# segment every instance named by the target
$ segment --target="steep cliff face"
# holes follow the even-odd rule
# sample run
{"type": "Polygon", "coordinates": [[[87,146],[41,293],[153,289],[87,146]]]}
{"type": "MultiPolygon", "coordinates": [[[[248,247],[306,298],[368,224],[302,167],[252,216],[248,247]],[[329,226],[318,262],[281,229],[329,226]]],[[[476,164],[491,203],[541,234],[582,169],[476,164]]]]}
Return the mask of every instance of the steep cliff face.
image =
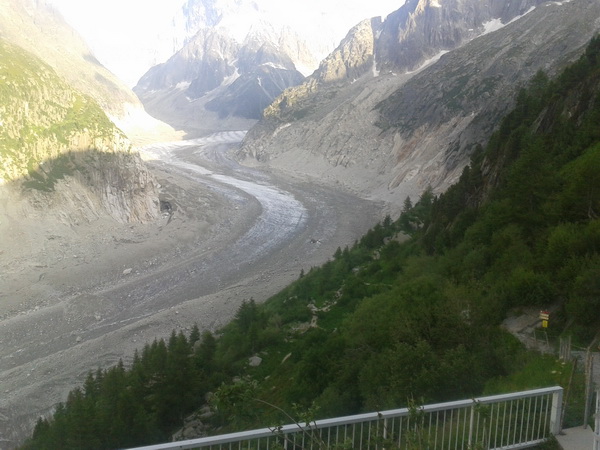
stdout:
{"type": "Polygon", "coordinates": [[[49,66],[20,48],[0,40],[0,164],[0,187],[3,197],[15,199],[25,192],[24,198],[31,207],[24,210],[25,215],[32,214],[34,210],[48,214],[56,213],[69,217],[69,221],[84,221],[107,213],[118,222],[143,222],[155,219],[158,213],[157,185],[136,153],[131,152],[131,145],[125,136],[108,118],[94,100],[72,89],[49,66]]]}
{"type": "Polygon", "coordinates": [[[501,9],[503,2],[438,0],[432,1],[409,2],[403,12],[410,30],[422,30],[414,33],[387,22],[392,19],[399,23],[398,18],[389,17],[379,30],[373,26],[375,41],[372,70],[363,69],[363,76],[355,80],[341,77],[335,81],[326,82],[322,72],[317,73],[300,86],[285,91],[265,112],[265,118],[248,133],[239,155],[247,164],[257,161],[343,185],[366,196],[387,200],[399,206],[406,196],[417,196],[429,185],[440,192],[456,180],[477,144],[485,142],[501,117],[513,103],[517,91],[540,69],[551,75],[578,56],[591,37],[600,30],[600,4],[592,0],[544,3],[531,11],[529,2],[511,2],[513,9],[501,9]],[[454,29],[447,20],[443,33],[433,38],[429,51],[405,52],[406,58],[385,62],[382,49],[386,26],[401,30],[404,43],[426,36],[427,22],[436,17],[454,17],[457,22],[454,29]],[[480,35],[417,71],[409,71],[430,55],[448,50],[438,44],[468,40],[467,31],[475,33],[478,26],[480,35]],[[469,14],[480,19],[464,23],[469,14]],[[516,20],[514,14],[529,12],[516,20]],[[384,69],[393,66],[394,71],[384,69]]]}

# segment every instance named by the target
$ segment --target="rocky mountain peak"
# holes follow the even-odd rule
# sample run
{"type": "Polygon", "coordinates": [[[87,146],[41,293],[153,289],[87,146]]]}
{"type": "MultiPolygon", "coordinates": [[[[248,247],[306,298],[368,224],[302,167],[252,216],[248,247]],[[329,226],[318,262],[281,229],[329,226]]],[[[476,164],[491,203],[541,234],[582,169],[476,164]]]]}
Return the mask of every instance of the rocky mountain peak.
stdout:
{"type": "Polygon", "coordinates": [[[443,6],[439,3],[443,1],[444,0],[419,0],[416,4],[415,10],[415,14],[421,14],[430,9],[431,8],[440,8],[443,6]]]}
{"type": "Polygon", "coordinates": [[[398,10],[387,17],[377,44],[377,52],[381,67],[390,70],[412,71],[419,67],[423,62],[441,52],[456,48],[485,32],[485,24],[496,19],[504,24],[526,13],[544,1],[540,0],[518,0],[511,2],[496,0],[481,0],[476,2],[467,0],[410,0],[398,10]]]}
{"type": "Polygon", "coordinates": [[[351,29],[347,35],[341,42],[339,46],[326,58],[321,63],[318,69],[313,76],[320,81],[325,82],[331,82],[343,80],[351,80],[361,76],[372,68],[374,63],[376,36],[381,26],[381,18],[373,18],[361,22],[351,29]]]}
{"type": "Polygon", "coordinates": [[[200,27],[181,49],[166,62],[151,69],[141,78],[134,90],[155,116],[174,123],[179,122],[181,116],[201,117],[204,123],[211,119],[220,122],[221,126],[227,121],[239,123],[238,118],[254,120],[261,118],[263,109],[286,88],[300,83],[304,77],[296,68],[294,61],[306,61],[310,53],[301,38],[288,27],[276,25],[262,17],[256,3],[248,1],[215,0],[206,2],[191,0],[186,4],[186,11],[199,14],[189,19],[190,25],[200,27]]]}
{"type": "Polygon", "coordinates": [[[362,21],[351,29],[336,49],[323,60],[316,71],[300,86],[288,89],[267,109],[266,114],[278,117],[295,116],[298,109],[305,109],[312,96],[318,95],[319,85],[344,82],[351,82],[362,76],[377,76],[381,73],[397,72],[404,73],[414,71],[430,60],[448,51],[459,47],[487,31],[486,25],[497,20],[501,25],[516,18],[530,10],[543,0],[521,0],[509,3],[496,0],[409,0],[401,8],[389,15],[384,22],[377,18],[362,21]]]}

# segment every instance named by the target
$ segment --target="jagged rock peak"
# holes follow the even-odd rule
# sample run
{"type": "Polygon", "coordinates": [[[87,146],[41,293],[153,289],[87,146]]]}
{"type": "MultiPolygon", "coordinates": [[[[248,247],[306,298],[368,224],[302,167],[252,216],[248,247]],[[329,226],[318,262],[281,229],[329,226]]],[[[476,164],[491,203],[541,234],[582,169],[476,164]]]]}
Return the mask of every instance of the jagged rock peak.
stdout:
{"type": "Polygon", "coordinates": [[[467,42],[489,31],[488,25],[497,22],[502,25],[528,12],[544,0],[516,0],[512,3],[501,0],[408,0],[401,8],[389,15],[383,23],[377,18],[365,20],[353,27],[335,50],[322,61],[318,69],[300,86],[291,88],[282,93],[266,111],[264,115],[287,120],[298,115],[294,108],[307,109],[307,102],[325,85],[354,80],[366,75],[378,76],[382,72],[411,72],[442,53],[458,48],[467,42]]]}
{"type": "Polygon", "coordinates": [[[140,79],[135,89],[136,92],[145,91],[151,91],[178,86],[183,83],[190,87],[190,97],[196,98],[220,85],[226,77],[231,75],[236,71],[232,64],[240,47],[224,30],[206,28],[197,32],[193,39],[177,53],[166,62],[153,67],[140,79]]]}
{"type": "Polygon", "coordinates": [[[212,119],[221,122],[229,117],[231,121],[260,119],[264,110],[285,88],[301,83],[304,77],[296,68],[295,62],[299,60],[304,66],[311,57],[305,43],[288,27],[280,26],[262,18],[258,6],[250,0],[216,0],[210,1],[188,0],[186,8],[197,14],[188,20],[189,28],[200,27],[184,47],[163,64],[152,68],[141,78],[134,90],[153,114],[184,128],[189,126],[188,116],[202,117],[202,124],[212,119]]]}
{"type": "Polygon", "coordinates": [[[314,75],[319,81],[330,82],[356,78],[362,75],[373,67],[374,61],[376,37],[378,31],[380,31],[382,23],[380,18],[374,18],[362,21],[350,30],[346,37],[342,40],[339,46],[326,58],[321,63],[314,75]]]}
{"type": "Polygon", "coordinates": [[[526,13],[545,0],[517,0],[509,2],[502,0],[408,0],[400,9],[389,15],[384,23],[382,32],[378,40],[376,50],[381,66],[391,70],[414,70],[426,60],[443,51],[451,50],[480,35],[486,31],[485,25],[496,19],[504,24],[526,13]]]}

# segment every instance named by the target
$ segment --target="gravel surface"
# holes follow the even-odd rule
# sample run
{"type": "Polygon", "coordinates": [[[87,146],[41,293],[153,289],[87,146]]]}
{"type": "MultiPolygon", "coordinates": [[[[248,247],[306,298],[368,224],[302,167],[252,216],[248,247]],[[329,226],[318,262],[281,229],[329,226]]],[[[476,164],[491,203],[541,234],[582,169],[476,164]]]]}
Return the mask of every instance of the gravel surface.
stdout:
{"type": "Polygon", "coordinates": [[[162,186],[161,201],[170,207],[156,223],[141,225],[121,225],[102,217],[74,226],[62,219],[67,210],[41,217],[21,213],[27,202],[14,196],[0,196],[0,275],[0,449],[12,448],[29,434],[38,417],[47,414],[75,387],[81,384],[89,371],[114,365],[120,358],[129,363],[135,349],[157,338],[168,337],[172,330],[190,330],[195,322],[202,329],[216,330],[230,319],[244,299],[264,300],[298,277],[300,271],[322,263],[332,256],[338,246],[350,245],[381,218],[384,206],[315,183],[237,165],[229,156],[243,138],[244,132],[226,132],[191,141],[154,145],[142,151],[162,186]]]}

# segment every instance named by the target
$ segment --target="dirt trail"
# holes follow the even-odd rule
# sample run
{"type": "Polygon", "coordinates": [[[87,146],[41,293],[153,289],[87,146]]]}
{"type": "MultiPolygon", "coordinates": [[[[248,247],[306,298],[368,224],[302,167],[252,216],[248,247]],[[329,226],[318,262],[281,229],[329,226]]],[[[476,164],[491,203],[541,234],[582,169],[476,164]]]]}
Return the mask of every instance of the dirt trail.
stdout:
{"type": "Polygon", "coordinates": [[[316,184],[292,179],[237,165],[228,155],[243,135],[234,132],[181,144],[156,146],[146,154],[159,158],[147,161],[162,185],[161,199],[171,207],[156,224],[123,226],[104,219],[70,228],[53,221],[26,221],[6,225],[12,239],[3,239],[0,257],[0,449],[11,448],[28,434],[39,416],[50,412],[57,402],[64,401],[69,390],[82,383],[90,370],[115,364],[120,357],[129,362],[135,349],[156,338],[167,337],[172,330],[189,330],[195,322],[203,329],[216,329],[228,321],[244,299],[264,300],[298,277],[300,271],[322,263],[330,257],[338,246],[350,245],[381,217],[383,206],[316,184]]]}

